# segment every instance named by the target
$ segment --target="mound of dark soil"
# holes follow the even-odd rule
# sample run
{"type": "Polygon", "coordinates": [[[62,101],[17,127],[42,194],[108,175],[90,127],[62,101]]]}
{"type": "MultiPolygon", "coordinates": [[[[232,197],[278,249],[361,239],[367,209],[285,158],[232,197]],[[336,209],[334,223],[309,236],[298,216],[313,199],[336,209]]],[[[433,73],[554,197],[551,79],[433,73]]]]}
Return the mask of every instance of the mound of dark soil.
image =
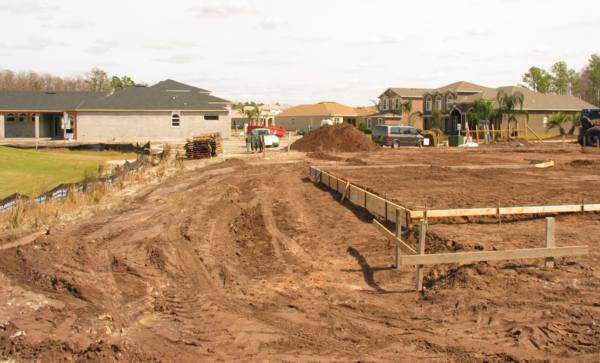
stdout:
{"type": "Polygon", "coordinates": [[[291,149],[306,152],[316,152],[320,151],[341,152],[375,151],[380,148],[366,135],[354,127],[348,124],[340,124],[332,126],[326,125],[313,130],[300,139],[295,142],[291,145],[291,149]]]}
{"type": "Polygon", "coordinates": [[[577,159],[570,162],[569,165],[575,167],[588,167],[600,164],[600,162],[597,160],[581,159],[577,159]]]}

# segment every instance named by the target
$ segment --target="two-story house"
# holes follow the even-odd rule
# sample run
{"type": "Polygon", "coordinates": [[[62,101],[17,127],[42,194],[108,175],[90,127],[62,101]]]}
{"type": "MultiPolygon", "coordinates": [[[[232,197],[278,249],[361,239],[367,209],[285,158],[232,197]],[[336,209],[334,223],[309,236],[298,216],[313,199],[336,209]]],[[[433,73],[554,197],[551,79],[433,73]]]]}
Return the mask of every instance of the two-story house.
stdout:
{"type": "Polygon", "coordinates": [[[423,96],[430,89],[414,88],[397,88],[389,88],[378,97],[377,112],[370,114],[365,117],[367,127],[371,128],[375,125],[381,124],[394,125],[410,125],[420,129],[423,129],[423,96]]]}
{"type": "Polygon", "coordinates": [[[423,114],[425,128],[432,128],[431,119],[434,111],[439,111],[441,118],[441,129],[446,133],[451,133],[456,132],[464,117],[461,113],[456,111],[455,105],[457,104],[457,100],[466,96],[470,96],[484,93],[488,93],[491,89],[468,82],[460,81],[445,86],[437,89],[433,89],[423,94],[424,103],[423,114]]]}
{"type": "MultiPolygon", "coordinates": [[[[557,130],[547,131],[547,123],[552,113],[561,112],[573,115],[583,109],[595,107],[594,106],[574,96],[545,94],[537,92],[522,87],[514,86],[491,88],[467,82],[459,81],[437,89],[431,90],[423,95],[424,99],[423,117],[426,129],[432,127],[432,116],[435,111],[439,111],[441,120],[441,130],[448,134],[455,134],[460,128],[464,129],[468,123],[470,130],[476,127],[475,122],[468,117],[474,102],[481,99],[490,101],[495,109],[499,109],[498,97],[500,93],[509,94],[519,93],[523,95],[523,105],[517,107],[520,112],[516,115],[516,122],[511,126],[516,128],[520,134],[525,133],[525,129],[532,131],[537,134],[557,133],[557,130]]],[[[507,128],[507,120],[495,120],[496,127],[507,128]]]]}

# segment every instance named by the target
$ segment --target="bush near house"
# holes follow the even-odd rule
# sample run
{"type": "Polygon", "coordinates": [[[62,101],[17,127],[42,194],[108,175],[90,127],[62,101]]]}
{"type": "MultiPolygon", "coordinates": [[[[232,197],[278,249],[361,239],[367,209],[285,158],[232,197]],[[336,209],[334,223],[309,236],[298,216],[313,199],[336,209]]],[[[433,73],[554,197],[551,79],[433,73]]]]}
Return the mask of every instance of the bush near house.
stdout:
{"type": "Polygon", "coordinates": [[[0,199],[16,193],[34,197],[61,184],[79,182],[88,177],[98,176],[99,170],[109,160],[135,159],[137,154],[103,151],[80,151],[58,150],[26,150],[0,146],[0,199]]]}
{"type": "Polygon", "coordinates": [[[372,134],[372,130],[370,130],[367,126],[363,124],[359,124],[357,128],[361,131],[366,134],[372,134]]]}

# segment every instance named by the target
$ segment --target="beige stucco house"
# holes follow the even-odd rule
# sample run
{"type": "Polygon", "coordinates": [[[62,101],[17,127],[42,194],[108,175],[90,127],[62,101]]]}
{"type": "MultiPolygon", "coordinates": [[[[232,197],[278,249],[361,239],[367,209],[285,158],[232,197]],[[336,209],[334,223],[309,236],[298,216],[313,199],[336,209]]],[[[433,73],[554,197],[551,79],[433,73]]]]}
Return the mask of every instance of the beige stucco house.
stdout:
{"type": "MultiPolygon", "coordinates": [[[[519,134],[534,133],[541,135],[558,133],[558,129],[549,131],[545,128],[552,113],[561,112],[572,115],[585,109],[594,108],[594,106],[574,96],[544,94],[521,87],[513,86],[494,88],[485,87],[469,82],[460,81],[435,89],[429,90],[423,94],[423,104],[424,126],[428,129],[431,125],[431,116],[435,110],[440,112],[442,120],[441,128],[446,133],[452,134],[457,132],[458,128],[464,129],[468,122],[470,129],[474,129],[476,125],[468,118],[468,114],[475,100],[483,99],[491,101],[496,110],[499,106],[497,99],[500,91],[508,94],[521,93],[524,97],[522,112],[517,115],[517,125],[511,124],[512,129],[516,127],[519,134]]],[[[502,123],[496,122],[496,127],[507,128],[506,121],[502,123]]]]}
{"type": "Polygon", "coordinates": [[[112,93],[66,92],[0,91],[0,138],[36,138],[69,139],[85,141],[125,141],[178,140],[200,134],[218,132],[224,137],[230,137],[230,101],[212,96],[209,91],[170,80],[166,80],[149,87],[145,86],[136,86],[112,93]]]}
{"type": "Polygon", "coordinates": [[[231,122],[232,128],[242,128],[244,124],[249,124],[253,122],[261,126],[275,126],[275,117],[288,108],[288,106],[277,104],[263,104],[258,106],[257,105],[259,113],[254,120],[250,120],[245,112],[256,107],[254,106],[243,106],[243,113],[241,109],[232,109],[231,116],[231,122]]]}
{"type": "Polygon", "coordinates": [[[410,125],[419,129],[423,129],[423,95],[430,89],[414,88],[402,88],[392,87],[383,92],[379,97],[379,101],[377,107],[377,111],[370,114],[365,117],[366,125],[370,130],[375,125],[381,124],[392,125],[410,125]],[[411,104],[410,111],[401,106],[404,104],[411,104]]]}
{"type": "Polygon", "coordinates": [[[302,129],[313,129],[321,126],[324,120],[330,120],[333,124],[345,122],[357,126],[357,122],[359,115],[355,108],[334,102],[321,102],[319,103],[294,106],[287,109],[275,116],[275,122],[277,126],[282,127],[289,131],[294,131],[302,129]]]}

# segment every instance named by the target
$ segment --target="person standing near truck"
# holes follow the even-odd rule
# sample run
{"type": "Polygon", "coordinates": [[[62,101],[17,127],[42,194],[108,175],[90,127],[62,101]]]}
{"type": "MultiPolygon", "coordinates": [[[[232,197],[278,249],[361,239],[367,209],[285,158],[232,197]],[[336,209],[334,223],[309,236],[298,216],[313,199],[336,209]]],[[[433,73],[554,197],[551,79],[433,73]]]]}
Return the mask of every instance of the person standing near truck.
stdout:
{"type": "Polygon", "coordinates": [[[246,134],[246,140],[245,138],[246,144],[247,153],[249,153],[253,152],[252,135],[250,134],[246,134]]]}

